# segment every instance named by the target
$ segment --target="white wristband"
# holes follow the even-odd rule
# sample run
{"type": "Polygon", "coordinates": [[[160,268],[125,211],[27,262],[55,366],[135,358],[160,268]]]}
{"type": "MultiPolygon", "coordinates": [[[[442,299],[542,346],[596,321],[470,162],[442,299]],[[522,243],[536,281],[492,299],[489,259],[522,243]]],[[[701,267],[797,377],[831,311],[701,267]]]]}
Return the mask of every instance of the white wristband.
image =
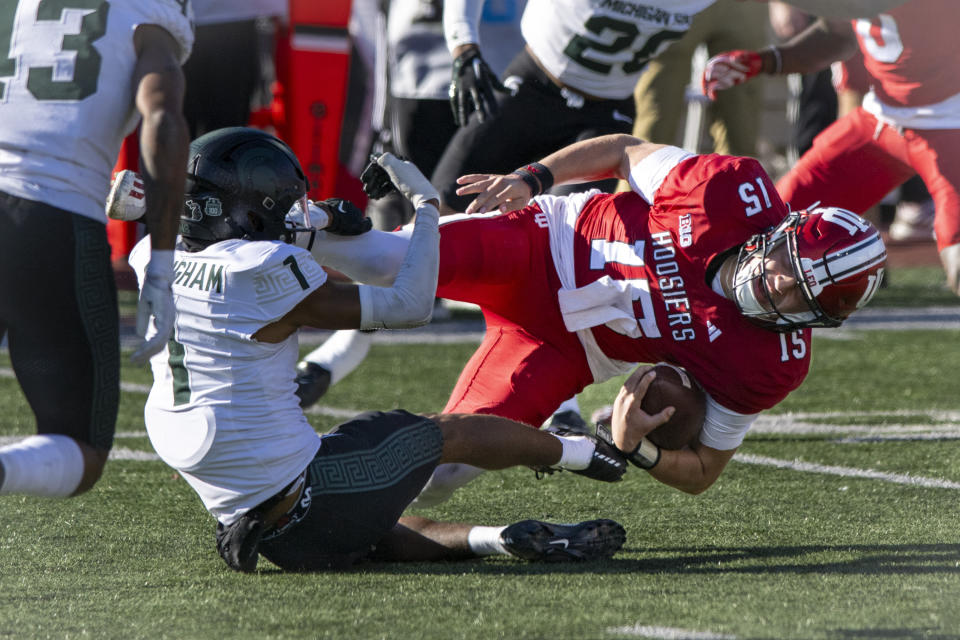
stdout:
{"type": "Polygon", "coordinates": [[[165,279],[172,282],[174,275],[174,250],[160,250],[152,249],[150,255],[150,260],[146,267],[146,275],[165,279]]]}

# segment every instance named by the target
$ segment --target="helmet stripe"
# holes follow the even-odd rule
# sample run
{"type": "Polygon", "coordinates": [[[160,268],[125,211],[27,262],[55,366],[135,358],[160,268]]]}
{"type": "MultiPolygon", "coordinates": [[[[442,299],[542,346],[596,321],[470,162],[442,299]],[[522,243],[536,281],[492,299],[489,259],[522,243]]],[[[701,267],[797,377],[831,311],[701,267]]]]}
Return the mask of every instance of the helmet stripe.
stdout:
{"type": "Polygon", "coordinates": [[[814,274],[818,283],[834,283],[868,270],[881,263],[886,259],[886,253],[885,246],[879,234],[875,233],[862,241],[825,256],[821,259],[813,262],[814,274]]]}

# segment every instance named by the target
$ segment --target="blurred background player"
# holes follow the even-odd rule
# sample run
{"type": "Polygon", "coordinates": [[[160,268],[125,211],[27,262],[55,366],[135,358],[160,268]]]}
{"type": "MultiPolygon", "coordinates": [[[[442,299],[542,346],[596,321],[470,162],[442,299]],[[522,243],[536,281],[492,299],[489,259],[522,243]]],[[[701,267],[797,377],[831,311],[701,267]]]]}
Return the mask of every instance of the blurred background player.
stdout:
{"type": "Polygon", "coordinates": [[[35,416],[37,435],[0,448],[0,494],[18,493],[54,497],[72,496],[90,489],[99,478],[112,445],[119,398],[119,337],[116,292],[105,228],[104,206],[113,166],[123,139],[142,120],[139,139],[146,200],[146,221],[152,233],[153,256],[147,265],[137,313],[137,332],[143,336],[151,319],[155,321],[153,337],[138,346],[133,359],[141,362],[164,347],[173,321],[173,248],[180,209],[189,137],[182,113],[184,84],[181,68],[194,42],[188,4],[185,0],[122,0],[94,4],[92,9],[66,9],[59,3],[24,0],[6,3],[0,33],[6,33],[9,53],[0,69],[0,214],[5,230],[0,236],[0,335],[6,334],[13,369],[35,416]]]}
{"type": "Polygon", "coordinates": [[[855,211],[865,211],[916,173],[922,178],[936,206],[934,228],[948,287],[960,296],[960,85],[960,45],[949,21],[942,18],[955,6],[947,0],[912,0],[872,19],[833,21],[821,19],[785,45],[761,51],[736,51],[718,55],[708,64],[703,81],[712,94],[763,73],[810,72],[851,56],[859,47],[872,84],[861,106],[819,134],[812,147],[777,185],[782,198],[801,208],[821,199],[855,211]]]}
{"type": "Polygon", "coordinates": [[[250,119],[252,101],[262,88],[264,74],[272,75],[269,69],[264,69],[264,61],[273,56],[268,37],[263,37],[270,25],[262,20],[268,18],[285,19],[288,11],[288,0],[192,0],[196,29],[196,38],[192,54],[184,67],[186,82],[184,112],[189,124],[191,140],[211,130],[232,126],[246,126],[250,119]]]}
{"type": "MultiPolygon", "coordinates": [[[[871,80],[864,66],[863,55],[859,50],[847,60],[834,62],[830,67],[803,74],[789,74],[787,80],[795,100],[794,111],[788,106],[789,119],[794,123],[787,152],[787,166],[792,167],[802,155],[809,150],[815,137],[837,119],[859,108],[865,95],[870,89],[871,80]]],[[[933,239],[934,206],[921,178],[916,175],[883,198],[880,204],[860,214],[872,221],[894,241],[933,239]]],[[[798,35],[815,21],[816,17],[783,2],[769,2],[770,23],[779,45],[798,35]]],[[[717,100],[721,101],[728,92],[724,91],[717,95],[717,100]]],[[[888,271],[884,282],[889,282],[890,276],[888,271]]],[[[737,87],[752,86],[752,82],[737,87]]]]}
{"type": "MultiPolygon", "coordinates": [[[[380,130],[380,143],[384,150],[391,150],[414,163],[426,176],[431,174],[458,127],[450,107],[449,92],[453,66],[445,37],[444,14],[457,10],[457,1],[445,3],[441,0],[395,0],[384,4],[386,31],[378,89],[385,97],[380,102],[380,113],[375,116],[375,127],[380,130]]],[[[489,61],[483,61],[484,68],[493,79],[505,69],[510,60],[524,45],[519,25],[525,0],[497,0],[470,5],[477,13],[472,23],[477,29],[474,37],[488,44],[491,56],[489,61]]],[[[412,212],[399,198],[375,203],[371,211],[377,229],[391,230],[407,222],[412,212]],[[399,201],[403,208],[395,206],[399,201]]]]}
{"type": "MultiPolygon", "coordinates": [[[[688,86],[691,80],[691,66],[696,48],[704,44],[709,55],[731,49],[758,48],[766,42],[768,11],[763,4],[738,0],[719,0],[695,16],[688,32],[647,64],[635,88],[636,116],[633,132],[635,137],[657,143],[682,145],[678,136],[688,86]]],[[[755,156],[764,100],[762,83],[737,87],[747,91],[731,91],[719,97],[708,109],[709,130],[712,146],[689,151],[711,150],[726,155],[755,156]]]]}

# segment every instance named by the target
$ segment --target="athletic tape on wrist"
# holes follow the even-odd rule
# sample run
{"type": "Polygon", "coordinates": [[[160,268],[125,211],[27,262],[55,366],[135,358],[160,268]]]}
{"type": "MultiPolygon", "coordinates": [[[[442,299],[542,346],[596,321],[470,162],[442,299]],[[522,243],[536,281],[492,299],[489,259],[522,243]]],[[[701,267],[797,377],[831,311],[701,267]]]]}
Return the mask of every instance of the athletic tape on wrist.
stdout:
{"type": "Polygon", "coordinates": [[[660,448],[645,437],[643,437],[635,449],[627,455],[629,461],[633,464],[646,470],[650,470],[656,466],[660,460],[661,454],[660,448]]]}

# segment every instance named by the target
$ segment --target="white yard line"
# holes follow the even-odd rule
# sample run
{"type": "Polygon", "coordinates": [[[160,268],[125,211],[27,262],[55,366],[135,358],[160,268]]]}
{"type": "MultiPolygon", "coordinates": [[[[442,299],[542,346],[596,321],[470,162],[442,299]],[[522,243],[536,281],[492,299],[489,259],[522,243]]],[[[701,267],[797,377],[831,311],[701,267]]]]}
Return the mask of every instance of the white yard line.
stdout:
{"type": "Polygon", "coordinates": [[[675,628],[635,624],[631,626],[614,627],[606,629],[607,633],[636,637],[669,640],[736,640],[736,636],[711,632],[697,631],[675,628]]]}
{"type": "Polygon", "coordinates": [[[784,460],[749,454],[735,454],[733,460],[741,463],[768,466],[795,471],[825,474],[853,478],[870,479],[899,484],[929,488],[960,489],[960,483],[940,479],[891,473],[852,467],[846,467],[805,462],[800,460],[784,460]]]}

